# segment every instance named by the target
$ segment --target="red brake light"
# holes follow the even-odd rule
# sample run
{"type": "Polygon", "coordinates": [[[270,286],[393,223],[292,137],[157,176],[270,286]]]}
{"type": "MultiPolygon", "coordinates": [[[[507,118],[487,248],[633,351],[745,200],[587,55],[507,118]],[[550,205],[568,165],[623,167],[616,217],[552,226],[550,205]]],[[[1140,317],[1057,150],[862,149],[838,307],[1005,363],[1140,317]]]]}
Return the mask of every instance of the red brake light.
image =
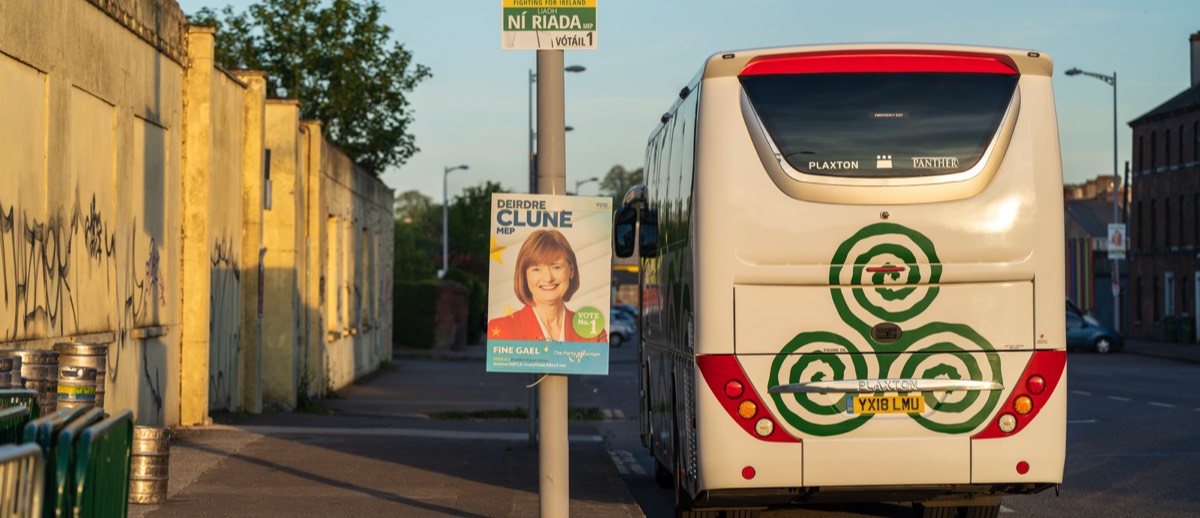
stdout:
{"type": "Polygon", "coordinates": [[[1046,381],[1041,375],[1033,375],[1028,380],[1026,386],[1030,393],[1037,395],[1043,393],[1046,387],[1046,381]]]}
{"type": "Polygon", "coordinates": [[[725,384],[725,395],[732,399],[740,398],[744,391],[742,383],[736,380],[731,380],[725,384]]]}

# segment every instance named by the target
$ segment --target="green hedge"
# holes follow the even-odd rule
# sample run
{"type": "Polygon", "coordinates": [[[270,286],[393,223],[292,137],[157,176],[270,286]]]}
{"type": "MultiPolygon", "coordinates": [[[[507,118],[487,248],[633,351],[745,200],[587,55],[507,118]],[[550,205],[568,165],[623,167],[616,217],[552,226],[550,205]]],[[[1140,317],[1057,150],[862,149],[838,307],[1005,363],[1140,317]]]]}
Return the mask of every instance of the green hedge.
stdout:
{"type": "Polygon", "coordinates": [[[438,295],[437,280],[415,282],[403,281],[394,283],[393,318],[393,334],[396,345],[426,349],[434,347],[438,295]]]}

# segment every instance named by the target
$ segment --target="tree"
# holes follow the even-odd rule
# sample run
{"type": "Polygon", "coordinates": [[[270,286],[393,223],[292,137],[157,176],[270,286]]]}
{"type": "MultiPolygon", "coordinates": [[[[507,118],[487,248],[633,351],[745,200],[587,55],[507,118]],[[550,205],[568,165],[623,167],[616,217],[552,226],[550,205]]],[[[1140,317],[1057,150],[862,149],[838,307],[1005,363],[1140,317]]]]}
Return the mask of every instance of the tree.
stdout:
{"type": "Polygon", "coordinates": [[[395,201],[395,216],[398,221],[411,223],[419,221],[434,207],[432,200],[430,197],[416,190],[410,190],[396,196],[395,201]]]}
{"type": "Polygon", "coordinates": [[[455,197],[449,207],[450,237],[449,247],[452,267],[456,267],[486,282],[488,277],[491,233],[491,194],[499,192],[506,192],[499,183],[487,181],[479,185],[464,189],[463,194],[455,197]]]}
{"type": "Polygon", "coordinates": [[[638,169],[632,171],[626,170],[622,165],[614,165],[603,178],[598,186],[600,192],[613,198],[614,202],[614,207],[617,207],[630,187],[643,182],[643,168],[639,167],[638,169]]]}
{"type": "Polygon", "coordinates": [[[205,7],[190,17],[191,23],[218,28],[215,59],[224,67],[255,69],[268,72],[268,96],[294,98],[301,101],[301,117],[322,120],[327,137],[353,160],[377,177],[387,166],[400,166],[418,150],[408,128],[412,118],[405,95],[432,75],[427,67],[412,63],[412,55],[402,44],[391,42],[391,29],[379,22],[383,9],[375,0],[333,0],[324,8],[321,0],[261,0],[240,13],[227,6],[220,10],[223,20],[211,9],[205,7]]]}

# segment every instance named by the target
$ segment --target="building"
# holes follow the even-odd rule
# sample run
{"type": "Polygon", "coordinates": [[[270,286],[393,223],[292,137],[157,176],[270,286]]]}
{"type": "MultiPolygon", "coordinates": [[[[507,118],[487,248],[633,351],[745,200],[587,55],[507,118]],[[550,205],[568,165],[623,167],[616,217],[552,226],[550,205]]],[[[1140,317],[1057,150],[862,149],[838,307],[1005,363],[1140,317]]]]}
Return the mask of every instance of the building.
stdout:
{"type": "Polygon", "coordinates": [[[106,410],[132,409],[139,425],[199,425],[220,411],[261,412],[267,405],[293,409],[301,398],[318,397],[374,370],[391,352],[392,190],[354,165],[322,136],[319,121],[301,121],[296,101],[267,99],[262,72],[225,70],[213,63],[214,30],[191,26],[173,0],[5,0],[0,5],[0,182],[0,355],[12,349],[50,349],[57,340],[107,345],[106,410]]]}
{"type": "Polygon", "coordinates": [[[1133,181],[1137,186],[1132,199],[1130,223],[1132,306],[1130,335],[1163,339],[1192,338],[1200,320],[1196,304],[1200,296],[1200,32],[1190,34],[1190,87],[1129,123],[1133,134],[1133,181]]]}
{"type": "MultiPolygon", "coordinates": [[[[1109,326],[1113,324],[1112,263],[1108,256],[1108,225],[1113,222],[1113,176],[1105,173],[1080,185],[1064,185],[1066,250],[1066,296],[1082,310],[1109,326]]],[[[1128,298],[1128,268],[1122,263],[1119,272],[1121,287],[1122,312],[1121,329],[1128,326],[1128,313],[1125,302],[1128,298]]],[[[1118,195],[1118,211],[1124,212],[1127,189],[1121,188],[1118,195]]],[[[1127,220],[1123,214],[1119,214],[1121,221],[1127,220]]]]}

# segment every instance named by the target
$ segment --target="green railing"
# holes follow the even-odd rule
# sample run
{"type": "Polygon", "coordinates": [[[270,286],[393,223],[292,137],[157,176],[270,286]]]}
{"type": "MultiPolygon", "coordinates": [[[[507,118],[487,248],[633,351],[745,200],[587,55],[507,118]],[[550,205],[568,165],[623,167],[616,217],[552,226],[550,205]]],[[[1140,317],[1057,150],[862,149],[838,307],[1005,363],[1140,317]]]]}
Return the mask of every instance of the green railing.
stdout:
{"type": "Polygon", "coordinates": [[[15,444],[19,442],[22,437],[25,426],[31,421],[30,409],[23,405],[16,405],[3,408],[0,408],[0,444],[15,444]]]}
{"type": "Polygon", "coordinates": [[[53,500],[54,512],[47,515],[66,516],[75,516],[74,509],[76,500],[77,486],[75,475],[77,463],[77,440],[88,427],[100,421],[103,417],[103,412],[99,409],[91,408],[80,414],[74,419],[68,420],[58,432],[54,448],[54,465],[51,469],[55,472],[54,496],[53,500]]]}
{"type": "Polygon", "coordinates": [[[74,491],[74,500],[72,504],[70,514],[76,517],[123,517],[127,516],[133,429],[132,411],[127,410],[86,428],[79,435],[75,451],[74,479],[68,489],[74,491]]]}
{"type": "Polygon", "coordinates": [[[35,444],[0,445],[0,517],[42,517],[42,505],[45,463],[40,450],[35,444]]]}
{"type": "Polygon", "coordinates": [[[40,407],[37,402],[37,391],[26,389],[4,389],[0,391],[0,408],[5,408],[18,405],[22,405],[30,409],[31,418],[35,419],[41,416],[40,411],[40,407]]]}
{"type": "Polygon", "coordinates": [[[43,515],[48,517],[62,514],[56,512],[57,493],[62,491],[66,482],[59,473],[57,457],[61,455],[70,458],[73,454],[73,448],[65,446],[60,455],[58,446],[59,434],[70,422],[78,422],[80,427],[98,421],[102,416],[102,411],[81,407],[58,409],[55,413],[32,420],[25,428],[24,442],[39,445],[46,463],[43,505],[43,515]],[[90,411],[90,419],[77,419],[90,411]]]}

